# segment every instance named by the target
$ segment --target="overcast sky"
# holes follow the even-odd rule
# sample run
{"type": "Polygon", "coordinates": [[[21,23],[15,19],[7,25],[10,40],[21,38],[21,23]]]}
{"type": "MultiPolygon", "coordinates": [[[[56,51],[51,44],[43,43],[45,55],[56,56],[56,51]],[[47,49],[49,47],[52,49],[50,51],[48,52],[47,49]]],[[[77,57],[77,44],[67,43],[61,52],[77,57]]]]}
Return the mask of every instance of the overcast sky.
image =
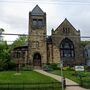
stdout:
{"type": "MultiPolygon", "coordinates": [[[[89,36],[90,32],[90,4],[90,0],[0,0],[0,28],[1,28],[5,29],[5,33],[16,33],[20,34],[19,33],[23,34],[28,33],[28,17],[29,11],[30,11],[38,4],[41,8],[43,11],[47,13],[47,33],[49,36],[52,28],[54,28],[55,30],[66,17],[77,30],[79,29],[81,31],[81,35],[84,36],[89,36]]],[[[12,36],[7,36],[6,38],[6,35],[4,39],[10,41],[14,40],[16,38],[15,36],[11,37],[12,36]]]]}

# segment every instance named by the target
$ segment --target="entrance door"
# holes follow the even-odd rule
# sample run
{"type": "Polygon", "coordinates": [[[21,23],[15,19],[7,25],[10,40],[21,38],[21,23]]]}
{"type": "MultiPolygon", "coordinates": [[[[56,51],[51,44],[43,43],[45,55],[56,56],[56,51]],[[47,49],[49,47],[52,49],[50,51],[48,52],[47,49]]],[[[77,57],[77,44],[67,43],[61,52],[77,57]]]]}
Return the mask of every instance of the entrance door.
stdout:
{"type": "Polygon", "coordinates": [[[33,57],[33,65],[36,66],[41,66],[41,55],[39,53],[35,53],[33,57]]]}

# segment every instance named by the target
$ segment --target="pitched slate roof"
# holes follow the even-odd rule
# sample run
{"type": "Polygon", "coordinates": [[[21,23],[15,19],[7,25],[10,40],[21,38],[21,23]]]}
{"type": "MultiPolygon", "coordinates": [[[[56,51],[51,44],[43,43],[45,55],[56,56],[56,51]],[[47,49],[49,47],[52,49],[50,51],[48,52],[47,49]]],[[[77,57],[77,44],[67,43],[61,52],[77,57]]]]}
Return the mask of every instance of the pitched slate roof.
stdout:
{"type": "Polygon", "coordinates": [[[15,47],[13,50],[25,48],[27,49],[28,47],[28,42],[24,42],[26,43],[20,46],[15,47]]]}
{"type": "Polygon", "coordinates": [[[31,15],[44,15],[44,13],[41,8],[40,8],[37,4],[31,12],[31,15]]]}

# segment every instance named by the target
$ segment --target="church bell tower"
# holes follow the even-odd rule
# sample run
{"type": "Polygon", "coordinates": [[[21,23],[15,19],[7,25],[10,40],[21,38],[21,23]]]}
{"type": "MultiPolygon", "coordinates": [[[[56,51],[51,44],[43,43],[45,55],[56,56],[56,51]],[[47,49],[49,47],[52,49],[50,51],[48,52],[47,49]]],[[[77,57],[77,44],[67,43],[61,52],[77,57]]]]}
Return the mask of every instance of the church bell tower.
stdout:
{"type": "Polygon", "coordinates": [[[47,55],[46,40],[46,13],[42,11],[42,9],[37,5],[36,5],[33,10],[29,13],[29,30],[28,45],[28,62],[31,66],[36,67],[42,67],[43,64],[47,63],[47,55]]]}

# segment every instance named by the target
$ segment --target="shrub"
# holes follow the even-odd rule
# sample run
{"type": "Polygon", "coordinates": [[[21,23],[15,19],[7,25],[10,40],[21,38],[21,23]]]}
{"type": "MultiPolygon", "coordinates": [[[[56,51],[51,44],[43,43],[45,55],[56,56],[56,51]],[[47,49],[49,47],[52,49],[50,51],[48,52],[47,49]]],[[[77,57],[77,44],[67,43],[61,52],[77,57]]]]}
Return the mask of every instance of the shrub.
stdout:
{"type": "Polygon", "coordinates": [[[15,70],[16,68],[16,64],[12,62],[4,62],[0,63],[0,71],[9,70],[15,70]]]}
{"type": "Polygon", "coordinates": [[[3,67],[4,70],[16,70],[17,65],[13,62],[9,62],[5,63],[5,65],[3,67]]]}
{"type": "Polygon", "coordinates": [[[68,67],[63,67],[63,70],[68,71],[74,71],[74,68],[67,66],[68,67]]]}
{"type": "Polygon", "coordinates": [[[90,66],[85,66],[85,70],[88,71],[90,71],[90,66]]]}
{"type": "Polygon", "coordinates": [[[61,68],[59,67],[58,66],[58,65],[54,63],[49,65],[52,66],[50,67],[54,70],[59,70],[61,68]]]}
{"type": "Polygon", "coordinates": [[[58,64],[52,63],[54,64],[45,64],[43,67],[44,70],[47,71],[57,70],[60,69],[57,65],[58,64]]]}
{"type": "Polygon", "coordinates": [[[43,67],[43,70],[48,71],[52,71],[53,70],[49,64],[45,64],[43,67]]]}

